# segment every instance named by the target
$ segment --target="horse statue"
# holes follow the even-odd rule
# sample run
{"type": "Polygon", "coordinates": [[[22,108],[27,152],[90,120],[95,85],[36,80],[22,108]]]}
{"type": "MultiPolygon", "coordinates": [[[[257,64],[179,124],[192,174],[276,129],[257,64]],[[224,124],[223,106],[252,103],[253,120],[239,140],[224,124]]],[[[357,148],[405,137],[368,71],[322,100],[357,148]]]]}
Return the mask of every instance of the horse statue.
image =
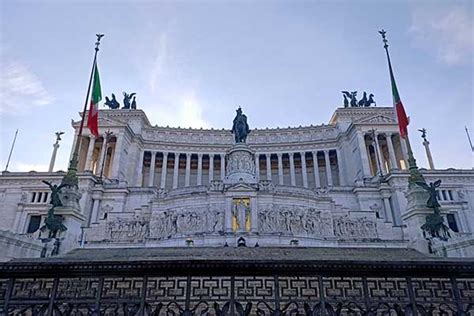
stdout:
{"type": "Polygon", "coordinates": [[[245,143],[246,141],[247,136],[250,132],[249,126],[247,122],[247,118],[246,115],[242,114],[242,109],[239,107],[236,111],[236,116],[233,121],[232,133],[234,134],[235,142],[238,143],[245,143]]]}
{"type": "Polygon", "coordinates": [[[346,91],[342,91],[343,95],[348,98],[350,99],[350,106],[353,107],[357,107],[357,101],[356,97],[357,95],[357,91],[350,92],[346,91]]]}
{"type": "Polygon", "coordinates": [[[130,109],[131,107],[131,100],[134,96],[136,93],[127,94],[126,92],[123,92],[124,99],[123,101],[124,105],[122,109],[130,109]]]}
{"type": "Polygon", "coordinates": [[[106,95],[105,100],[106,98],[105,105],[107,106],[111,109],[118,109],[120,106],[119,102],[116,99],[115,95],[113,94],[112,93],[112,97],[111,101],[106,95]]]}
{"type": "Polygon", "coordinates": [[[372,103],[373,104],[374,104],[375,107],[376,105],[376,103],[373,98],[375,96],[372,94],[370,94],[368,99],[367,102],[363,105],[366,107],[370,107],[372,103]]]}
{"type": "Polygon", "coordinates": [[[358,102],[358,106],[361,107],[366,106],[366,105],[368,101],[367,96],[367,94],[364,90],[363,95],[363,96],[358,102]]]}

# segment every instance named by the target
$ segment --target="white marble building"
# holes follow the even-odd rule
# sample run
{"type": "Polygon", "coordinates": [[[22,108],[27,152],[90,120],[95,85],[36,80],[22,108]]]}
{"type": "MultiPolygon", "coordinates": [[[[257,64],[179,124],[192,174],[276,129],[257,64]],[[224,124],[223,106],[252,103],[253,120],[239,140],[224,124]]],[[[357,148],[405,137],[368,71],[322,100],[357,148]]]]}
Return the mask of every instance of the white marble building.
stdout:
{"type": "MultiPolygon", "coordinates": [[[[230,130],[172,128],[152,126],[142,110],[101,110],[99,126],[102,133],[109,131],[114,134],[106,141],[86,135],[82,140],[79,155],[79,174],[80,208],[76,211],[63,211],[68,230],[64,233],[60,253],[79,247],[103,248],[116,247],[140,247],[235,246],[240,237],[245,238],[247,246],[344,247],[412,247],[426,253],[456,257],[474,256],[474,171],[470,169],[421,170],[427,181],[443,180],[438,193],[442,212],[452,237],[447,241],[434,240],[429,248],[420,228],[427,213],[407,212],[406,190],[408,177],[406,145],[400,136],[392,107],[338,108],[327,125],[290,128],[255,129],[249,134],[246,145],[235,145],[230,130]]],[[[48,209],[48,188],[41,180],[59,183],[65,172],[4,172],[0,177],[0,245],[7,250],[0,255],[1,259],[39,256],[43,245],[37,238],[48,209]]],[[[76,132],[80,123],[74,122],[76,132]]]]}

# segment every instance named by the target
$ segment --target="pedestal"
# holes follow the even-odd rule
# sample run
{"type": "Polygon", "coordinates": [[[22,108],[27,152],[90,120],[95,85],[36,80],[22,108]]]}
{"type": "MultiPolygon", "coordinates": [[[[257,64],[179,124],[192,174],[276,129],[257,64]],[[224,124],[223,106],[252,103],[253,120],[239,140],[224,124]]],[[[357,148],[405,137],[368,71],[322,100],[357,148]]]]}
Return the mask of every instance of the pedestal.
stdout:
{"type": "Polygon", "coordinates": [[[257,184],[257,180],[255,170],[255,163],[254,154],[252,150],[245,144],[236,144],[228,151],[227,156],[226,175],[224,179],[224,185],[231,185],[239,183],[252,184],[257,184]]]}
{"type": "Polygon", "coordinates": [[[402,221],[406,228],[405,233],[409,236],[405,236],[411,241],[411,247],[423,253],[430,254],[429,250],[428,241],[425,236],[421,227],[426,221],[426,216],[432,213],[432,209],[426,208],[426,202],[429,197],[428,193],[423,188],[416,186],[412,186],[408,191],[406,195],[407,201],[407,207],[405,211],[402,215],[402,221]]]}

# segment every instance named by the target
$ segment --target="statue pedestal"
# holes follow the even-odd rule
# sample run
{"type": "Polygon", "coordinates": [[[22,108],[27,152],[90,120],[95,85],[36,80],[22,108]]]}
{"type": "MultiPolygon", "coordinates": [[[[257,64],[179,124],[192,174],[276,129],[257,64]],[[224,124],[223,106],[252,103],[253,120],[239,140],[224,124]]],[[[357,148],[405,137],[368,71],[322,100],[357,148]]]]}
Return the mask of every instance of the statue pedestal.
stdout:
{"type": "Polygon", "coordinates": [[[407,206],[406,210],[402,215],[402,223],[407,227],[405,231],[409,240],[411,240],[410,247],[415,249],[423,253],[430,254],[429,250],[428,241],[424,235],[421,227],[426,223],[426,216],[433,213],[432,209],[426,207],[426,202],[430,195],[422,188],[418,186],[413,186],[408,189],[406,196],[407,200],[407,206]]]}
{"type": "Polygon", "coordinates": [[[252,150],[244,143],[235,144],[227,153],[227,160],[226,175],[223,181],[225,185],[231,185],[240,183],[251,184],[257,184],[257,180],[255,172],[255,163],[254,154],[252,150]]]}

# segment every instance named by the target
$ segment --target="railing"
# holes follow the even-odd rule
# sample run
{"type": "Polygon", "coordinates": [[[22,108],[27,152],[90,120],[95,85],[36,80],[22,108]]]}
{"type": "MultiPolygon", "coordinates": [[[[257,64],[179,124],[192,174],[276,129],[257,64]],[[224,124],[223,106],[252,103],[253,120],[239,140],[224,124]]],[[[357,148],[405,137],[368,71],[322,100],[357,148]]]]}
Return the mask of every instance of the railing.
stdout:
{"type": "Polygon", "coordinates": [[[323,263],[317,267],[309,263],[288,263],[240,264],[217,262],[191,263],[162,263],[160,267],[153,263],[142,262],[130,263],[90,263],[62,264],[52,261],[49,266],[37,267],[30,264],[6,264],[0,267],[2,274],[0,278],[0,315],[180,315],[184,316],[199,315],[305,315],[309,316],[324,315],[474,315],[474,285],[473,264],[468,262],[455,265],[438,263],[425,266],[414,263],[385,265],[369,263],[353,264],[353,270],[346,264],[323,263]]]}

